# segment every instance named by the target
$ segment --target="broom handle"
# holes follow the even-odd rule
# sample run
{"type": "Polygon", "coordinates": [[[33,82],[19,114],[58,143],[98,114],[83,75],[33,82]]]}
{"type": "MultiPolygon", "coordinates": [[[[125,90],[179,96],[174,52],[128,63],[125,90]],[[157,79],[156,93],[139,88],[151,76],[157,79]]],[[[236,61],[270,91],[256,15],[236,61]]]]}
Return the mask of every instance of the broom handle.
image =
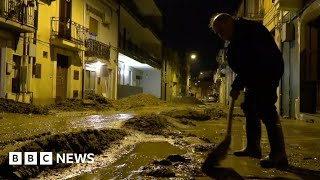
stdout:
{"type": "Polygon", "coordinates": [[[233,111],[235,103],[235,102],[234,98],[231,98],[231,103],[229,108],[228,117],[228,123],[227,132],[227,136],[231,136],[232,122],[233,111]]]}

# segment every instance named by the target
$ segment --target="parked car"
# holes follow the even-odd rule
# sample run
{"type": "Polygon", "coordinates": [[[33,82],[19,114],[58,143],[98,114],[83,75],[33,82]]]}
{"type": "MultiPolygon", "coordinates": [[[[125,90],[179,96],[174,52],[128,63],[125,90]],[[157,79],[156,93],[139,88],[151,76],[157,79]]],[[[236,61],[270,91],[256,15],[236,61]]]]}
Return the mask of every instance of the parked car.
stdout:
{"type": "Polygon", "coordinates": [[[218,94],[210,94],[209,96],[208,94],[207,101],[208,102],[218,102],[218,96],[219,98],[218,94]]]}

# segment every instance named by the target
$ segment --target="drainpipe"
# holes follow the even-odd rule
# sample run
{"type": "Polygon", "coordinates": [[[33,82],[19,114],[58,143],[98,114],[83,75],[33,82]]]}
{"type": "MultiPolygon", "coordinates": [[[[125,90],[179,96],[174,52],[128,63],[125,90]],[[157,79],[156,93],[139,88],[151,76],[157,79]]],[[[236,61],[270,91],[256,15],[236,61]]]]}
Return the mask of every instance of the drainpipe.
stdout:
{"type": "MultiPolygon", "coordinates": [[[[27,48],[28,50],[27,38],[27,34],[25,33],[23,33],[23,56],[22,67],[26,66],[27,68],[28,66],[25,65],[28,64],[28,55],[27,48]]],[[[26,80],[26,82],[22,83],[22,102],[25,102],[25,98],[27,86],[28,69],[28,67],[26,70],[26,71],[24,75],[24,76],[26,80]]],[[[21,73],[20,76],[21,78],[21,73]]]]}
{"type": "Polygon", "coordinates": [[[0,74],[0,79],[1,77],[0,84],[0,98],[5,98],[6,96],[5,97],[6,91],[5,89],[6,85],[5,87],[6,73],[6,62],[7,64],[6,51],[7,51],[6,48],[0,48],[0,67],[1,65],[0,74]]]}
{"type": "MultiPolygon", "coordinates": [[[[81,77],[82,75],[81,84],[81,91],[82,91],[81,95],[81,99],[84,99],[85,97],[85,52],[83,51],[81,52],[82,64],[82,70],[81,77]]],[[[85,16],[86,12],[86,8],[87,0],[84,0],[83,14],[83,24],[85,27],[86,18],[85,20],[86,14],[85,16]]]]}
{"type": "Polygon", "coordinates": [[[121,5],[121,1],[119,1],[118,8],[118,13],[117,11],[118,17],[118,29],[117,33],[118,31],[117,38],[118,36],[117,40],[118,38],[116,53],[116,65],[115,78],[115,82],[113,83],[114,85],[114,99],[117,99],[118,91],[118,67],[119,63],[118,63],[120,44],[121,39],[120,38],[120,15],[121,5]]]}

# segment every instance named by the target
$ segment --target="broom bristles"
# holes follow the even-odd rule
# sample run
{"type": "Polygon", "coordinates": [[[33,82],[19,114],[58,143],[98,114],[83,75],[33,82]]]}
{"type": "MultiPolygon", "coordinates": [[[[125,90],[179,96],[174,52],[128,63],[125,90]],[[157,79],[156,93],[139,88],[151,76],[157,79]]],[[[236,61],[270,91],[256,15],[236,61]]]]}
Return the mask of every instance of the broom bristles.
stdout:
{"type": "Polygon", "coordinates": [[[231,143],[231,136],[227,135],[225,139],[216,147],[211,150],[202,166],[202,169],[204,169],[216,166],[220,164],[220,162],[226,158],[229,148],[229,147],[231,143]]]}

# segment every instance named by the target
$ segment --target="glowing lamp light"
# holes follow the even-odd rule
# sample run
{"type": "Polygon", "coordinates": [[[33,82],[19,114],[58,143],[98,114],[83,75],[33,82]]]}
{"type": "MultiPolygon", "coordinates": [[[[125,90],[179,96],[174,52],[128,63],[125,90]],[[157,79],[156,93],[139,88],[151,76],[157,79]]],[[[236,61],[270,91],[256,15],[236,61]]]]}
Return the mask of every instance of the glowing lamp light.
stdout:
{"type": "Polygon", "coordinates": [[[197,56],[194,54],[193,53],[190,57],[192,58],[190,59],[196,59],[197,56]]]}
{"type": "Polygon", "coordinates": [[[94,63],[94,66],[97,68],[102,68],[100,67],[104,64],[99,61],[98,61],[94,63]]]}

